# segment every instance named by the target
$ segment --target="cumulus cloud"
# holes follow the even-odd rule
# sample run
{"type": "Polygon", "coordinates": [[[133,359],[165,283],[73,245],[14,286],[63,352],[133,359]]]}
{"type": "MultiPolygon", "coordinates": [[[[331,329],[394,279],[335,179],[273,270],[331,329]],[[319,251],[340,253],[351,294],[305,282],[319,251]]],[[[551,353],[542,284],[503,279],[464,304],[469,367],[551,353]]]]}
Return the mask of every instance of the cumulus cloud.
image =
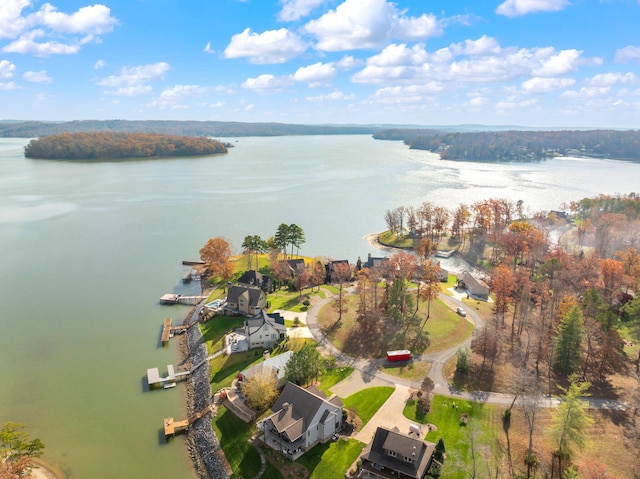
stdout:
{"type": "Polygon", "coordinates": [[[268,64],[283,63],[298,56],[306,50],[307,46],[298,35],[284,28],[266,31],[260,34],[252,32],[250,28],[246,28],[242,33],[234,35],[223,53],[226,58],[247,58],[251,63],[260,64],[268,64]]]}
{"type": "Polygon", "coordinates": [[[640,46],[633,46],[629,45],[617,50],[615,54],[615,61],[618,63],[627,63],[631,61],[640,61],[640,46]]]}
{"type": "Polygon", "coordinates": [[[411,17],[405,16],[403,11],[399,11],[394,4],[383,0],[346,0],[335,9],[331,10],[320,17],[307,23],[304,28],[305,32],[315,36],[317,40],[316,49],[326,51],[341,51],[357,49],[371,49],[379,47],[392,38],[408,41],[418,41],[441,35],[443,31],[442,26],[438,20],[431,14],[424,14],[419,17],[411,17]]]}
{"type": "Polygon", "coordinates": [[[399,86],[380,88],[375,93],[375,97],[378,102],[385,103],[410,103],[423,101],[424,97],[430,95],[443,91],[443,86],[437,82],[431,82],[426,84],[406,86],[399,86]]]}
{"type": "Polygon", "coordinates": [[[29,54],[33,54],[37,56],[47,56],[55,54],[73,54],[78,52],[82,46],[90,42],[100,42],[100,35],[111,32],[117,24],[117,19],[111,15],[110,9],[104,5],[98,4],[82,7],[71,13],[60,12],[54,5],[47,3],[41,6],[39,10],[29,12],[24,10],[31,9],[33,1],[28,0],[2,0],[0,7],[0,38],[7,39],[11,42],[2,49],[6,52],[29,54]]]}
{"type": "Polygon", "coordinates": [[[318,62],[318,63],[304,67],[299,68],[293,75],[292,78],[295,81],[304,82],[308,83],[310,87],[316,87],[329,85],[336,74],[336,69],[333,63],[324,63],[318,62]]]}
{"type": "Polygon", "coordinates": [[[278,15],[278,20],[285,21],[294,21],[308,15],[313,9],[322,4],[327,0],[281,0],[282,8],[278,15]]]}
{"type": "Polygon", "coordinates": [[[308,101],[322,103],[332,101],[350,101],[355,99],[355,95],[352,94],[348,95],[340,91],[335,91],[328,94],[315,96],[309,96],[304,98],[308,101]]]}
{"type": "Polygon", "coordinates": [[[533,70],[533,74],[539,76],[547,76],[551,77],[565,75],[576,70],[577,70],[578,64],[582,51],[572,49],[564,50],[552,55],[543,61],[540,67],[533,70]]]}
{"type": "Polygon", "coordinates": [[[15,65],[7,60],[0,60],[0,80],[11,79],[14,74],[16,69],[15,65]]]}
{"type": "Polygon", "coordinates": [[[575,80],[571,78],[548,78],[534,77],[522,83],[521,87],[523,92],[531,94],[546,93],[567,88],[575,84],[575,80]]]}
{"type": "Polygon", "coordinates": [[[585,84],[591,86],[611,86],[619,84],[632,84],[636,83],[638,79],[634,73],[628,72],[627,74],[610,72],[608,73],[598,74],[592,77],[585,80],[585,84]]]}
{"type": "Polygon", "coordinates": [[[364,63],[361,59],[357,59],[350,55],[346,55],[336,63],[336,67],[347,70],[363,64],[364,63]]]}
{"type": "Polygon", "coordinates": [[[187,109],[188,105],[184,104],[184,100],[190,97],[196,97],[201,96],[206,93],[206,88],[196,85],[175,85],[162,91],[160,95],[147,105],[148,106],[163,109],[187,109]]]}
{"type": "Polygon", "coordinates": [[[282,91],[287,86],[291,85],[291,80],[285,77],[276,77],[270,74],[264,74],[254,78],[249,78],[243,82],[242,87],[259,93],[270,93],[282,91]]]}
{"type": "Polygon", "coordinates": [[[569,0],[507,0],[499,5],[496,10],[496,13],[504,16],[513,17],[539,12],[553,12],[562,10],[569,5],[569,0]]]}
{"type": "Polygon", "coordinates": [[[130,96],[143,94],[151,92],[153,88],[147,83],[162,80],[164,76],[170,69],[170,65],[164,62],[152,64],[142,65],[131,67],[123,67],[118,75],[112,75],[98,81],[98,85],[111,88],[116,88],[116,90],[108,92],[115,95],[130,96]]]}
{"type": "Polygon", "coordinates": [[[28,71],[23,74],[24,79],[30,82],[46,84],[47,83],[51,83],[53,80],[47,73],[44,69],[40,71],[28,71]]]}
{"type": "Polygon", "coordinates": [[[103,68],[105,66],[105,62],[102,60],[98,60],[94,65],[94,69],[98,70],[99,69],[103,68]]]}

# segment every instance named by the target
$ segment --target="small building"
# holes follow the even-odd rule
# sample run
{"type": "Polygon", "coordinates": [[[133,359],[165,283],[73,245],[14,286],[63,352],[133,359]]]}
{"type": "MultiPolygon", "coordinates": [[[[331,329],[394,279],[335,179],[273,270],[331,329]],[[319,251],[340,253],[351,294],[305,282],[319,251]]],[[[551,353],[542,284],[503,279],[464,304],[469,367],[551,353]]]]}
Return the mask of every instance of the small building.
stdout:
{"type": "Polygon", "coordinates": [[[256,286],[242,285],[229,285],[227,290],[226,309],[242,314],[248,315],[254,315],[261,311],[266,305],[266,296],[263,290],[256,286]]]}
{"type": "Polygon", "coordinates": [[[359,476],[360,478],[387,479],[395,478],[400,479],[423,479],[431,465],[435,444],[422,440],[418,434],[413,433],[405,434],[400,432],[396,427],[389,429],[382,427],[378,427],[371,442],[364,449],[360,456],[362,466],[359,476]]]}
{"type": "Polygon", "coordinates": [[[361,266],[370,269],[376,268],[377,269],[383,269],[387,267],[389,263],[389,257],[372,257],[371,253],[368,253],[368,257],[366,262],[361,266]]]}
{"type": "Polygon", "coordinates": [[[329,260],[325,267],[326,273],[326,283],[334,283],[339,282],[337,272],[341,270],[348,271],[350,276],[351,271],[351,267],[348,260],[329,260]]]}
{"type": "Polygon", "coordinates": [[[291,278],[296,277],[306,270],[306,265],[303,258],[295,259],[280,260],[278,263],[279,267],[287,267],[291,274],[291,278]]]}
{"type": "Polygon", "coordinates": [[[244,323],[244,330],[249,349],[260,348],[267,348],[273,346],[281,340],[285,339],[286,335],[286,328],[283,317],[277,313],[268,314],[263,310],[261,310],[251,318],[247,318],[244,323]]]}
{"type": "Polygon", "coordinates": [[[272,357],[268,357],[262,362],[254,365],[240,373],[240,378],[245,381],[257,375],[261,374],[265,371],[272,371],[279,382],[284,382],[286,364],[288,363],[293,353],[292,351],[286,351],[285,353],[272,357]]]}
{"type": "Polygon", "coordinates": [[[458,279],[457,284],[458,288],[466,289],[469,295],[481,299],[488,300],[490,292],[490,288],[483,280],[476,278],[467,271],[465,271],[458,279]]]}
{"type": "Polygon", "coordinates": [[[295,460],[318,443],[325,443],[341,430],[343,405],[339,398],[335,397],[328,399],[322,392],[315,388],[304,389],[288,381],[272,408],[273,414],[257,424],[264,434],[262,438],[265,444],[291,460],[295,460]]]}
{"type": "Polygon", "coordinates": [[[249,270],[244,273],[237,281],[238,284],[258,287],[264,291],[266,295],[273,291],[273,283],[271,277],[254,270],[249,270]]]}

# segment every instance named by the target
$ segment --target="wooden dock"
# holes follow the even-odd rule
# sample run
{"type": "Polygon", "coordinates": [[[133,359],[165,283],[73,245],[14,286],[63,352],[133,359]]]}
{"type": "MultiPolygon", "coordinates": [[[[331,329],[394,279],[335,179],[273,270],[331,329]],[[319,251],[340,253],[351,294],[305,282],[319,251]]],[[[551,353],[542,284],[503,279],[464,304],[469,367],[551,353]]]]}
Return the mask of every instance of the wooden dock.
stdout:
{"type": "Polygon", "coordinates": [[[189,327],[188,325],[176,326],[172,326],[172,318],[166,318],[164,321],[162,330],[161,339],[162,344],[166,344],[174,335],[174,333],[180,334],[187,330],[189,327]]]}
{"type": "Polygon", "coordinates": [[[177,433],[185,430],[195,422],[210,412],[216,414],[217,408],[214,404],[210,404],[200,411],[195,414],[189,418],[185,420],[179,421],[175,421],[174,418],[164,418],[164,432],[166,437],[173,436],[177,433]]]}
{"type": "Polygon", "coordinates": [[[207,296],[185,296],[178,294],[169,293],[162,296],[159,300],[160,304],[168,305],[179,304],[192,305],[196,305],[203,300],[207,298],[207,296]]]}

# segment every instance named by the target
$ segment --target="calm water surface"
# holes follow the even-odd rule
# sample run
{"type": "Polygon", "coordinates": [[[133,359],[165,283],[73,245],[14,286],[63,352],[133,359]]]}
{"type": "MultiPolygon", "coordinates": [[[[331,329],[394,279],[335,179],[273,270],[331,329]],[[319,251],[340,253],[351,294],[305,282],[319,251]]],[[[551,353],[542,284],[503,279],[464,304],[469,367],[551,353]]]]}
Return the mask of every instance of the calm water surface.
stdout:
{"type": "Polygon", "coordinates": [[[426,152],[408,150],[402,143],[376,141],[367,136],[240,138],[228,155],[204,158],[92,163],[26,160],[21,154],[26,139],[0,139],[0,364],[3,375],[0,385],[0,424],[10,420],[28,423],[30,432],[46,443],[46,458],[69,478],[196,478],[180,437],[166,445],[161,433],[163,417],[185,417],[182,388],[144,392],[145,369],[177,363],[175,343],[164,349],[158,346],[161,322],[169,315],[181,322],[187,307],[160,307],[157,302],[162,293],[180,291],[181,259],[196,259],[199,248],[212,236],[225,236],[237,253],[246,234],[272,235],[280,223],[296,223],[304,229],[307,240],[300,253],[354,260],[374,251],[362,237],[385,228],[384,210],[418,204],[425,200],[450,207],[494,196],[523,201],[530,211],[556,208],[563,202],[599,194],[638,191],[639,163],[564,158],[536,164],[481,164],[444,161],[426,152]]]}

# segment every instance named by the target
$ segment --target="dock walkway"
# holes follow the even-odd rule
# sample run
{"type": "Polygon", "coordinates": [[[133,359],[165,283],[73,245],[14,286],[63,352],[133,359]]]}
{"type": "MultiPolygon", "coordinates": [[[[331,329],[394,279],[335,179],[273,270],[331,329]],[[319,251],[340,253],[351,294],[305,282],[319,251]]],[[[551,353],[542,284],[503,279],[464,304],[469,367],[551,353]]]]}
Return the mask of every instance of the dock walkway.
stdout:
{"type": "Polygon", "coordinates": [[[179,421],[175,421],[174,418],[165,418],[164,423],[164,432],[165,436],[173,436],[177,433],[185,430],[189,427],[196,421],[200,419],[210,412],[215,415],[217,411],[217,406],[214,404],[210,404],[203,409],[185,420],[179,421]]]}

